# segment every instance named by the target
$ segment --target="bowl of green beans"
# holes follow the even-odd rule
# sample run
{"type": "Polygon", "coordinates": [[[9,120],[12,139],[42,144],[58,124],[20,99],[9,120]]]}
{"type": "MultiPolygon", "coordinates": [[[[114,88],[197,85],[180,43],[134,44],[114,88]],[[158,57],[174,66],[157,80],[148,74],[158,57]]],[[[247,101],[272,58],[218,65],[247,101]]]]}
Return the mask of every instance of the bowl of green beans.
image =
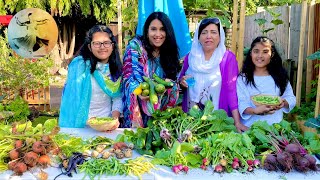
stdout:
{"type": "Polygon", "coordinates": [[[280,97],[278,96],[270,95],[260,94],[258,95],[252,96],[251,99],[254,105],[258,106],[262,105],[277,106],[281,104],[281,102],[282,102],[280,97]]]}
{"type": "Polygon", "coordinates": [[[92,128],[98,131],[104,132],[111,131],[119,127],[119,123],[118,119],[115,119],[111,117],[93,117],[88,120],[88,125],[92,128]]]}

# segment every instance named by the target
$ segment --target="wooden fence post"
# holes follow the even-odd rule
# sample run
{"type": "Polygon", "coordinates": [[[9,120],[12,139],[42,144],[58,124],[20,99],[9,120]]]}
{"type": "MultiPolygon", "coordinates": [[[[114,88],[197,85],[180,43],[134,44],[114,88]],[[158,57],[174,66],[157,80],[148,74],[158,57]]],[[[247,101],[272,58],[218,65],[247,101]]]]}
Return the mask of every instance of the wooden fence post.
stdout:
{"type": "Polygon", "coordinates": [[[317,93],[316,100],[315,115],[314,117],[317,118],[320,113],[320,68],[317,69],[319,69],[318,78],[318,80],[317,93]]]}
{"type": "Polygon", "coordinates": [[[238,22],[238,0],[234,0],[233,3],[233,10],[232,27],[232,36],[231,41],[232,39],[231,44],[231,50],[235,55],[237,52],[237,44],[238,26],[237,28],[238,22]]]}
{"type": "Polygon", "coordinates": [[[238,48],[237,52],[238,66],[240,70],[242,68],[244,53],[243,54],[244,47],[244,38],[245,20],[245,14],[246,0],[241,0],[240,5],[240,24],[238,36],[239,37],[237,43],[238,41],[238,48]]]}
{"type": "MultiPolygon", "coordinates": [[[[314,52],[314,18],[315,18],[314,14],[315,4],[315,0],[312,0],[309,6],[309,10],[308,19],[309,19],[308,24],[308,39],[307,56],[308,56],[314,52]]],[[[308,61],[307,59],[306,80],[306,95],[310,94],[311,92],[311,84],[313,73],[313,61],[308,61]]],[[[306,96],[306,102],[309,102],[310,100],[311,99],[306,96]]]]}
{"type": "Polygon", "coordinates": [[[301,17],[300,34],[300,42],[299,49],[298,66],[297,77],[296,96],[296,106],[299,107],[300,107],[301,101],[301,91],[302,81],[303,65],[304,57],[303,59],[304,53],[304,48],[305,30],[306,24],[307,6],[307,1],[305,0],[302,3],[301,17]]]}

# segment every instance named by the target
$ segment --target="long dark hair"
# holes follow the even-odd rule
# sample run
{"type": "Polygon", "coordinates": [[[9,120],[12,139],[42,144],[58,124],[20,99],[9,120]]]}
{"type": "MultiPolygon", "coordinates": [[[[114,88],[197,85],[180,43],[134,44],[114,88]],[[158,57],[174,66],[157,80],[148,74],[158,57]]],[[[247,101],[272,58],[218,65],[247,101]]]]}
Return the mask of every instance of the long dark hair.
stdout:
{"type": "Polygon", "coordinates": [[[266,44],[271,46],[272,55],[271,56],[270,62],[267,66],[267,70],[274,80],[277,87],[279,87],[281,96],[284,92],[289,81],[289,76],[288,78],[287,72],[284,68],[282,64],[282,60],[277,50],[276,50],[274,42],[270,39],[264,36],[258,36],[252,43],[249,52],[245,59],[240,75],[246,78],[246,84],[248,84],[252,85],[256,88],[256,85],[254,81],[254,74],[255,66],[253,62],[252,61],[251,53],[254,46],[258,43],[263,43],[265,46],[266,44]]]}
{"type": "Polygon", "coordinates": [[[88,47],[88,45],[92,43],[93,34],[97,32],[106,32],[109,36],[113,44],[113,50],[110,56],[108,61],[110,69],[111,76],[113,81],[117,80],[121,75],[122,71],[122,64],[120,60],[119,52],[117,43],[115,37],[112,32],[107,26],[101,25],[94,25],[87,33],[83,44],[80,48],[80,49],[75,56],[80,55],[84,58],[85,61],[89,60],[91,65],[91,69],[90,70],[91,74],[96,70],[96,66],[99,59],[95,57],[88,47]]]}
{"type": "Polygon", "coordinates": [[[154,51],[154,47],[150,44],[148,37],[148,30],[150,25],[153,20],[158,19],[163,25],[164,30],[166,34],[165,42],[161,45],[160,50],[160,63],[165,73],[166,77],[171,79],[174,80],[177,78],[177,74],[180,70],[179,57],[179,51],[174,32],[173,27],[169,18],[165,13],[161,12],[152,12],[146,20],[143,30],[143,36],[139,38],[141,38],[145,48],[148,54],[148,58],[154,59],[152,52],[154,51]]]}

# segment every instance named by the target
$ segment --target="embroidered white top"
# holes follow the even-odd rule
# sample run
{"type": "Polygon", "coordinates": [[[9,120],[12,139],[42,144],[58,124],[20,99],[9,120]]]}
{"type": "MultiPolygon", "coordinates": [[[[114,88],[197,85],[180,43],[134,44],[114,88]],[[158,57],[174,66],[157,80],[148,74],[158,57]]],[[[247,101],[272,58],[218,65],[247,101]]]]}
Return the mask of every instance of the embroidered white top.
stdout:
{"type": "Polygon", "coordinates": [[[288,83],[284,93],[281,97],[287,101],[289,105],[289,108],[284,108],[277,110],[274,114],[262,115],[253,115],[245,114],[244,112],[246,108],[251,107],[255,108],[256,107],[251,100],[251,96],[257,95],[257,94],[280,95],[280,89],[276,85],[271,75],[267,76],[254,76],[254,81],[257,88],[250,85],[246,85],[244,77],[239,76],[237,80],[237,93],[238,97],[239,111],[241,118],[241,122],[245,125],[249,127],[256,121],[260,120],[265,121],[269,124],[278,123],[283,119],[283,112],[286,113],[290,112],[294,107],[296,103],[296,98],[293,93],[292,86],[288,83]]]}
{"type": "MultiPolygon", "coordinates": [[[[89,118],[94,117],[111,117],[113,111],[119,111],[121,114],[123,109],[122,100],[122,96],[114,98],[113,98],[109,96],[105,93],[103,91],[100,87],[96,80],[93,76],[91,76],[92,92],[89,110],[89,118]]],[[[97,66],[103,66],[102,65],[102,63],[98,62],[97,66]]],[[[109,69],[106,70],[109,72],[103,72],[109,74],[111,74],[110,73],[109,69]]],[[[100,70],[99,69],[100,67],[96,69],[100,70]]]]}

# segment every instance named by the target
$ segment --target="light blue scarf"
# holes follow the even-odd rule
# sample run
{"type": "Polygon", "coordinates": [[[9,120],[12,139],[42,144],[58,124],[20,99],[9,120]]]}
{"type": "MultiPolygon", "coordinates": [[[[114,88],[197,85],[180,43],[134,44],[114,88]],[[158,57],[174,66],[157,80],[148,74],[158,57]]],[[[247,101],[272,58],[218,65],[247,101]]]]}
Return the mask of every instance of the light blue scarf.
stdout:
{"type": "MultiPolygon", "coordinates": [[[[78,56],[69,64],[68,71],[68,75],[65,86],[63,90],[61,104],[60,108],[59,125],[61,127],[77,128],[81,128],[85,126],[88,119],[89,109],[91,97],[92,89],[91,82],[90,65],[90,61],[84,61],[83,56],[78,56]]],[[[121,89],[114,93],[109,90],[105,85],[103,75],[98,68],[93,74],[96,80],[105,93],[111,97],[116,97],[121,95],[121,89]]]]}

